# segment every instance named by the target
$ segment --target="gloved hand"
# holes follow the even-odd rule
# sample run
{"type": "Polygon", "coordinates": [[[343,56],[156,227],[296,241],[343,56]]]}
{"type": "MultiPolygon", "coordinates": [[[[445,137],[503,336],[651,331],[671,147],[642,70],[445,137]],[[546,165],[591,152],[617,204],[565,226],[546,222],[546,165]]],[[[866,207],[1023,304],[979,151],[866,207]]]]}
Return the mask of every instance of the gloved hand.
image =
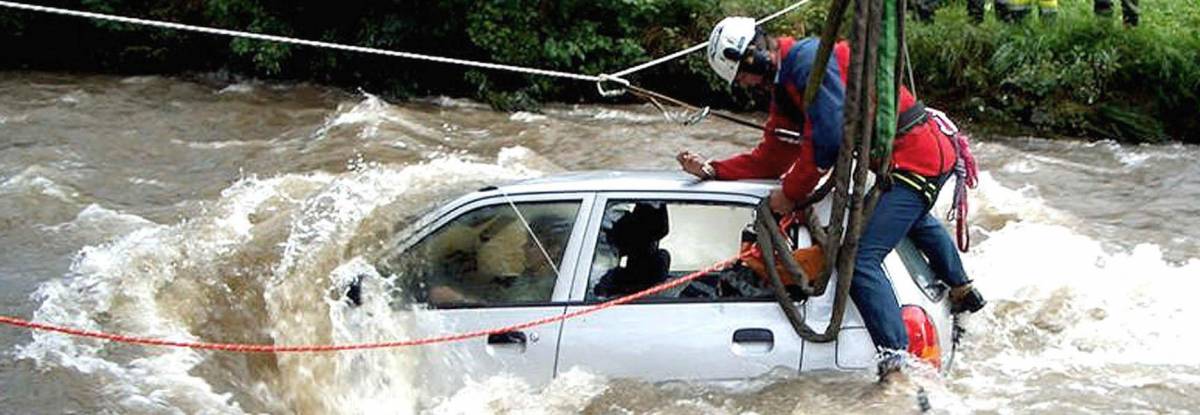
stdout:
{"type": "Polygon", "coordinates": [[[776,188],[771,191],[769,198],[768,205],[773,212],[782,216],[792,212],[796,208],[796,203],[787,197],[782,190],[782,188],[776,188]]]}

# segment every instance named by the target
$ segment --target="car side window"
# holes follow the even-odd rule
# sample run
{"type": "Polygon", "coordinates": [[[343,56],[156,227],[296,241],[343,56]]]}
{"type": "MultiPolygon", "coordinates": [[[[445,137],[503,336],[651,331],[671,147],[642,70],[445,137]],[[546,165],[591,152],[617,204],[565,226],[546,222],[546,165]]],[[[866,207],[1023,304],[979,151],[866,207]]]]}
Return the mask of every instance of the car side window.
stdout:
{"type": "MultiPolygon", "coordinates": [[[[754,210],[752,206],[730,203],[643,200],[635,201],[616,200],[607,202],[589,277],[588,301],[600,301],[634,293],[664,282],[710,268],[715,264],[735,258],[741,250],[742,231],[753,222],[754,210]]],[[[651,298],[678,298],[702,301],[706,299],[756,297],[769,294],[752,271],[734,262],[688,284],[656,295],[651,298]]]]}
{"type": "Polygon", "coordinates": [[[550,302],[557,275],[556,270],[561,263],[580,205],[578,201],[501,204],[478,208],[453,219],[406,250],[386,256],[376,264],[382,275],[394,276],[413,301],[427,303],[436,307],[512,305],[550,302]]]}

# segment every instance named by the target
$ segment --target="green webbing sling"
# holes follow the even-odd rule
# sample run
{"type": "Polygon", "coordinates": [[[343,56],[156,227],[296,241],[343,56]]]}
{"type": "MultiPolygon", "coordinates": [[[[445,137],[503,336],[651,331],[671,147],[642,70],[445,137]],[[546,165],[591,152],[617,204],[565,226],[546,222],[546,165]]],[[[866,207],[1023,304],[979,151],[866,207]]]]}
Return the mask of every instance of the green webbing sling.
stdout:
{"type": "Polygon", "coordinates": [[[877,106],[876,111],[876,131],[872,144],[871,159],[890,164],[890,160],[881,160],[890,156],[897,126],[898,96],[895,70],[897,65],[899,45],[898,38],[898,20],[903,16],[898,16],[897,5],[897,0],[883,0],[882,27],[878,47],[878,65],[876,69],[877,106]]]}

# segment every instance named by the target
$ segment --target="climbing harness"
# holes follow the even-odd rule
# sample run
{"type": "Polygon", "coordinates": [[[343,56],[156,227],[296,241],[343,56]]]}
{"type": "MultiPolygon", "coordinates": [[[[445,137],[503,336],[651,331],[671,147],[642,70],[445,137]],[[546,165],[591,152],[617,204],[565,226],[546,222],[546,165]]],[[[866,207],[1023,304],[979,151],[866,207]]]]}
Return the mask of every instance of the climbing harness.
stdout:
{"type": "Polygon", "coordinates": [[[895,136],[900,137],[906,134],[916,127],[925,123],[928,119],[927,107],[922,102],[918,100],[908,109],[902,112],[898,119],[898,125],[895,136]]]}
{"type": "Polygon", "coordinates": [[[907,171],[897,170],[890,173],[891,177],[895,182],[903,184],[907,186],[920,194],[925,201],[927,206],[933,206],[937,199],[939,193],[940,187],[936,178],[929,178],[907,171]]]}
{"type": "MultiPolygon", "coordinates": [[[[772,215],[765,201],[759,205],[756,226],[777,301],[798,335],[807,341],[830,342],[837,339],[845,314],[859,238],[886,185],[876,185],[867,191],[866,184],[872,160],[876,163],[875,177],[891,178],[892,142],[904,117],[894,113],[902,76],[896,76],[902,67],[904,40],[901,26],[903,6],[896,0],[856,0],[851,35],[850,64],[846,78],[844,110],[843,141],[835,165],[826,186],[832,184],[831,213],[827,228],[816,221],[810,197],[797,207],[806,211],[814,243],[821,246],[826,255],[825,270],[811,279],[791,256],[783,234],[769,221],[772,215]],[[824,332],[818,333],[808,326],[795,304],[796,299],[787,294],[774,263],[777,257],[793,281],[806,281],[797,287],[807,297],[822,294],[834,272],[838,274],[832,316],[824,332]],[[890,114],[877,111],[880,107],[890,107],[890,114]],[[883,32],[887,32],[888,42],[881,42],[883,32]]],[[[828,63],[843,15],[848,8],[849,0],[833,0],[814,66],[825,67],[828,63]]],[[[804,95],[806,104],[811,104],[825,71],[812,71],[804,95]]]]}

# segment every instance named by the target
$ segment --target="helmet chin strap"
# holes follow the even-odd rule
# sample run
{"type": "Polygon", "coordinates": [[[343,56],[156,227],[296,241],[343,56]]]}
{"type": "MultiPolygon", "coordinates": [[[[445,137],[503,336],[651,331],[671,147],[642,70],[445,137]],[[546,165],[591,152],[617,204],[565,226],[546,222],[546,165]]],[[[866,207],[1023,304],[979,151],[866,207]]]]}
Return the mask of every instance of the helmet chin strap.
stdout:
{"type": "Polygon", "coordinates": [[[769,48],[769,40],[765,31],[760,28],[756,28],[756,33],[752,42],[742,55],[742,61],[738,69],[751,74],[762,76],[766,80],[770,80],[777,68],[771,56],[769,48]]]}

